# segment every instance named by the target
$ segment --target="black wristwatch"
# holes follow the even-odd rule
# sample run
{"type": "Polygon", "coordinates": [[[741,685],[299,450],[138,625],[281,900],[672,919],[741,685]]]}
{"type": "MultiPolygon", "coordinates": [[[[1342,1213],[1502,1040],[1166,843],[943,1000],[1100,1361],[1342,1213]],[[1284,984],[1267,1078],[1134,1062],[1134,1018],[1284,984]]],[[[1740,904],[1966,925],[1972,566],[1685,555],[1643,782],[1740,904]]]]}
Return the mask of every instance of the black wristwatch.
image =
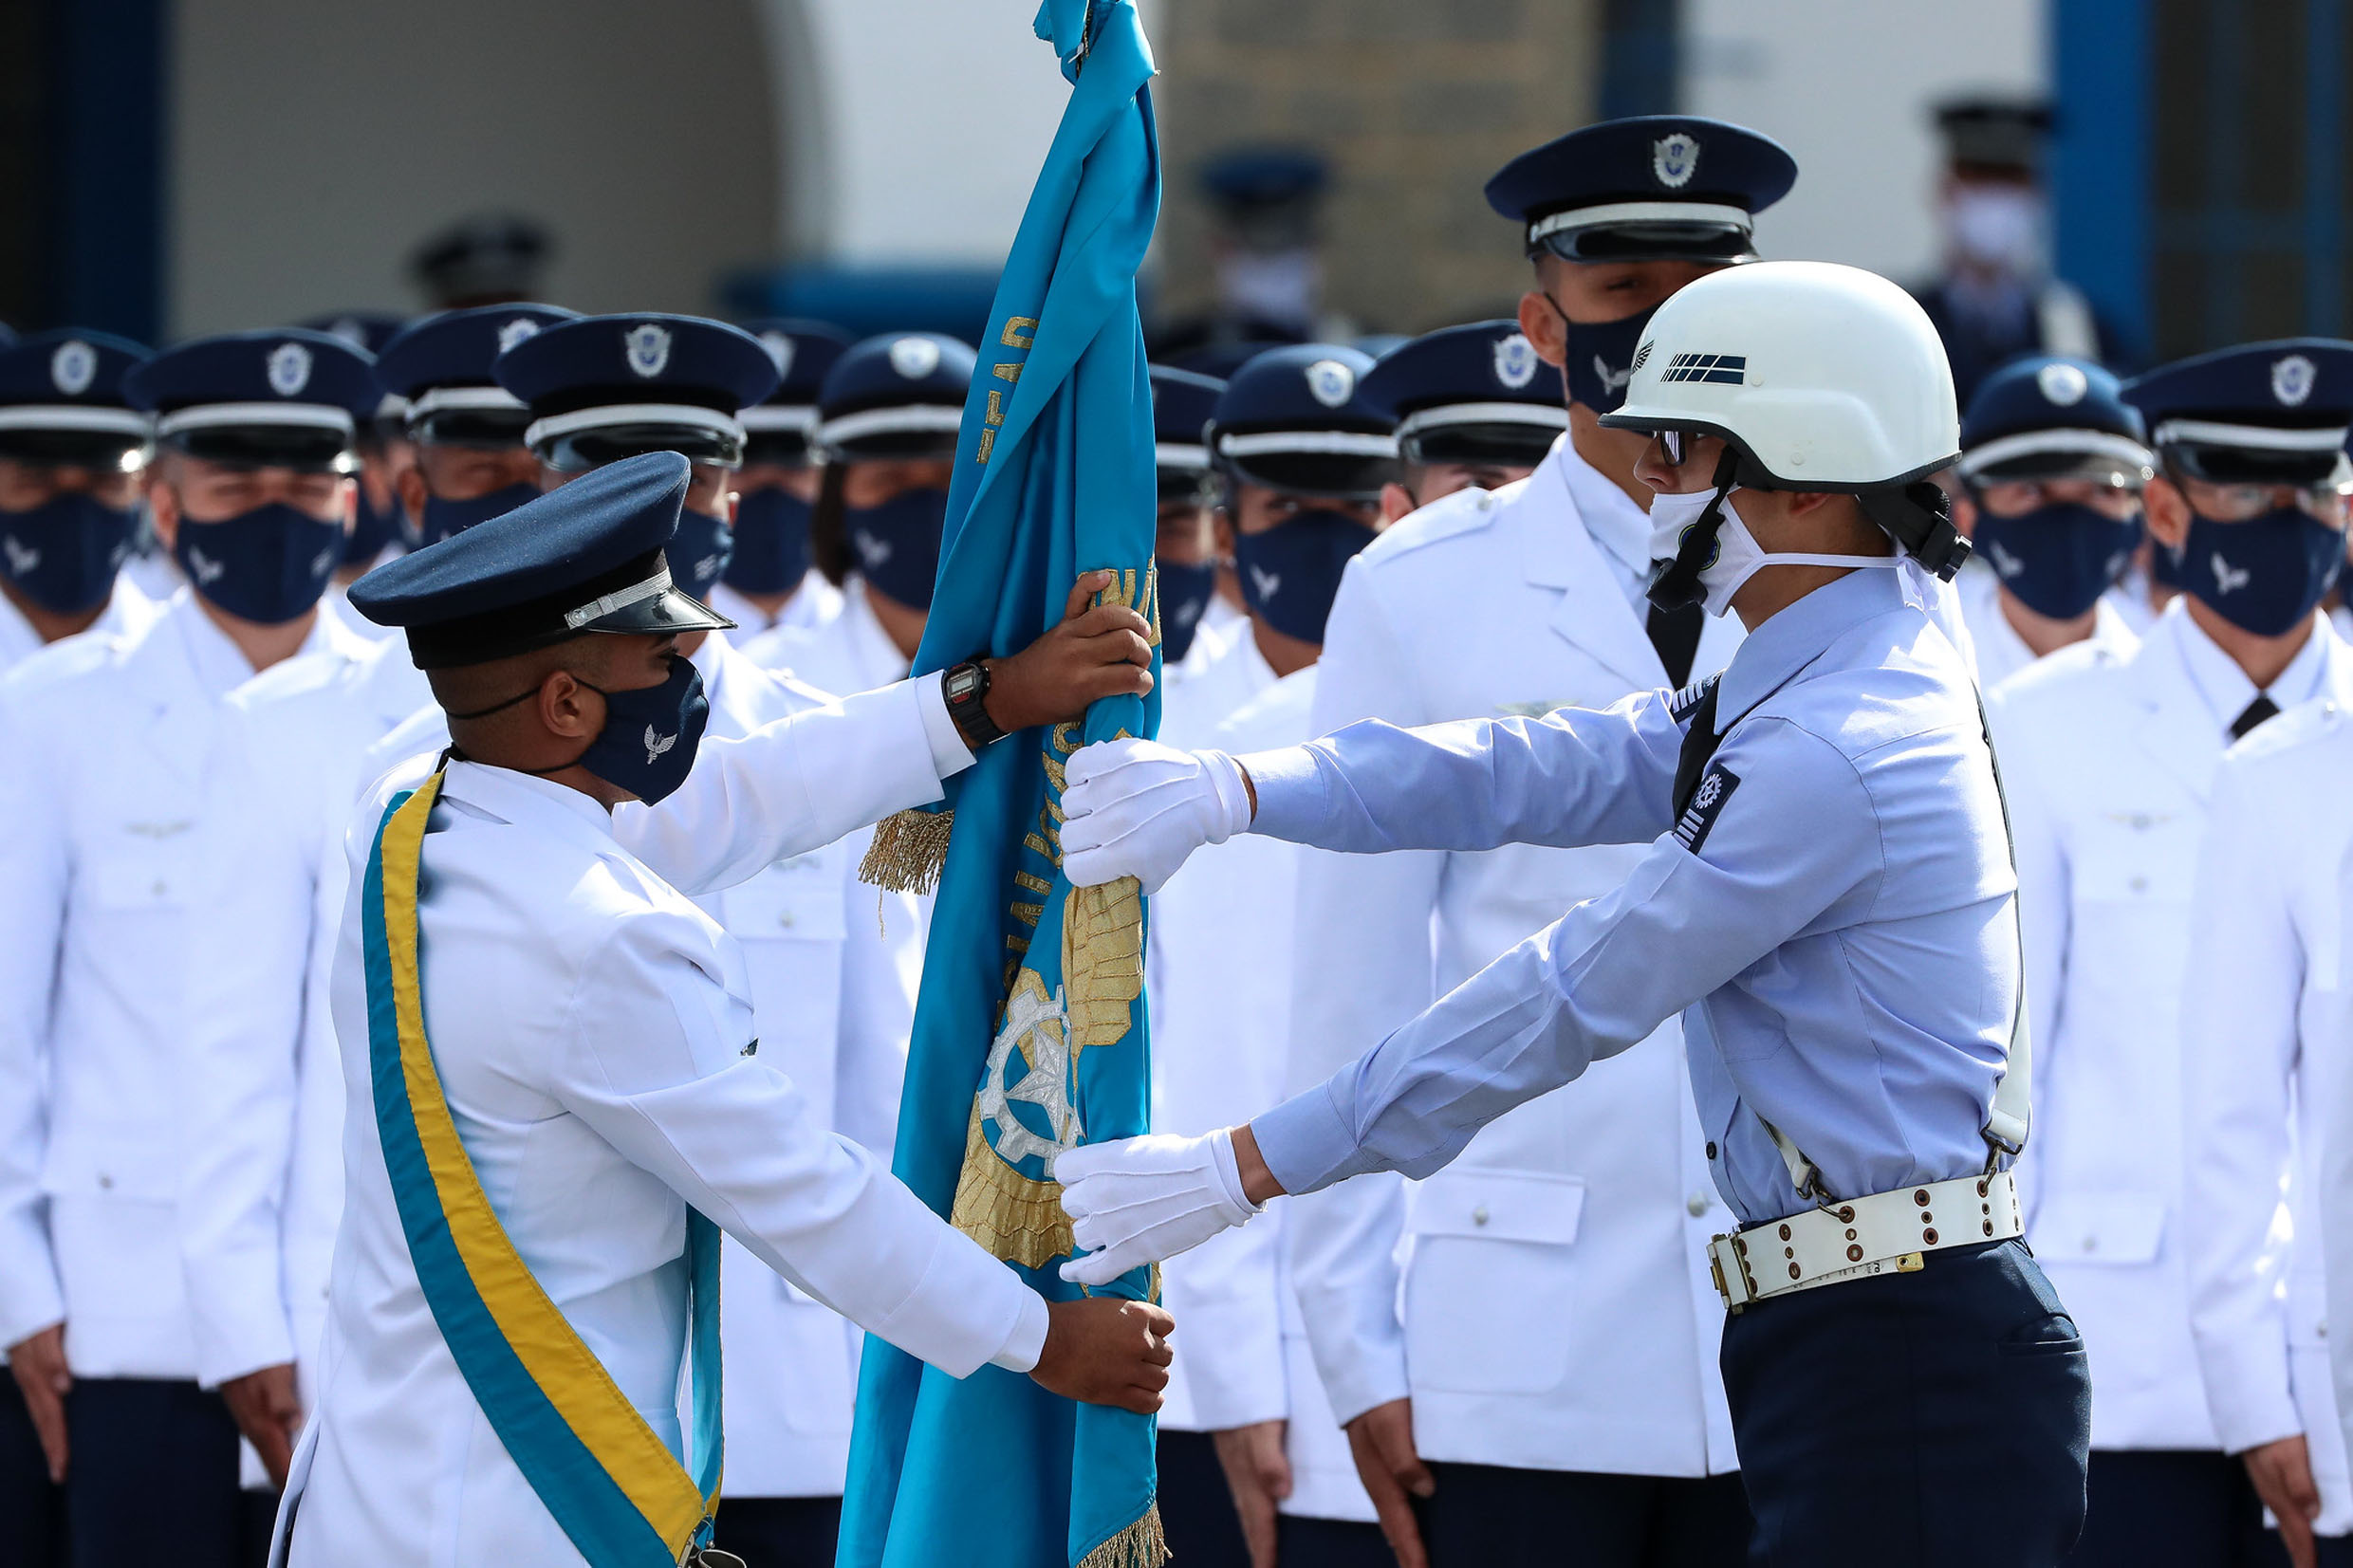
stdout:
{"type": "Polygon", "coordinates": [[[989,714],[984,701],[991,689],[991,673],[986,664],[974,657],[951,668],[943,673],[942,691],[947,710],[965,745],[976,753],[1007,733],[989,714]]]}

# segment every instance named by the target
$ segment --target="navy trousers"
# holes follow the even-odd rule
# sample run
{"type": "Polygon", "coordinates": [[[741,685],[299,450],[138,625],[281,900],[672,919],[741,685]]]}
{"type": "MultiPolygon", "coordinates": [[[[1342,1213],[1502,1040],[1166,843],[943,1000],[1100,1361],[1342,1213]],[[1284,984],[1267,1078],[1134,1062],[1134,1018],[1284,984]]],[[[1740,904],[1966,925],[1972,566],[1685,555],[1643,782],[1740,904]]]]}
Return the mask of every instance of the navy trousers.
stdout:
{"type": "Polygon", "coordinates": [[[1277,1555],[1282,1568],[1396,1568],[1396,1559],[1376,1523],[1281,1515],[1277,1522],[1277,1555]]]}
{"type": "Polygon", "coordinates": [[[748,1568],[834,1568],[842,1503],[840,1497],[771,1498],[723,1498],[714,1520],[713,1545],[743,1559],[748,1568]]]}
{"type": "Polygon", "coordinates": [[[27,1568],[66,1568],[64,1490],[49,1482],[46,1458],[15,1379],[0,1367],[0,1542],[6,1542],[0,1560],[24,1563],[27,1568]]]}
{"type": "MultiPolygon", "coordinates": [[[[2211,1450],[2095,1450],[2089,1458],[2087,1515],[2083,1535],[2066,1568],[2288,1568],[2289,1559],[2276,1533],[2264,1527],[2262,1504],[2240,1459],[2211,1450]]],[[[2321,1538],[2315,1542],[2321,1568],[2353,1568],[2353,1538],[2321,1538]]]]}
{"type": "Polygon", "coordinates": [[[1436,1461],[1429,1464],[1436,1485],[1434,1496],[1416,1504],[1432,1568],[1740,1568],[1748,1559],[1751,1522],[1739,1475],[1688,1479],[1541,1470],[1436,1461]]]}
{"type": "Polygon", "coordinates": [[[1250,1559],[1237,1513],[1210,1433],[1173,1430],[1163,1428],[1158,1431],[1158,1508],[1172,1556],[1193,1568],[1250,1568],[1250,1559]]]}
{"type": "Polygon", "coordinates": [[[238,1477],[238,1435],[224,1401],[189,1381],[119,1378],[77,1380],[65,1399],[70,1452],[65,1492],[72,1568],[149,1568],[160,1562],[178,1568],[238,1568],[246,1515],[238,1477]]]}
{"type": "Polygon", "coordinates": [[[1756,1532],[1753,1563],[1763,1568],[2053,1568],[2074,1548],[2084,1519],[2090,1387],[2084,1346],[2075,1326],[2026,1247],[2015,1240],[1927,1254],[1923,1269],[1846,1282],[1752,1305],[1726,1321],[1720,1358],[1756,1532]]]}

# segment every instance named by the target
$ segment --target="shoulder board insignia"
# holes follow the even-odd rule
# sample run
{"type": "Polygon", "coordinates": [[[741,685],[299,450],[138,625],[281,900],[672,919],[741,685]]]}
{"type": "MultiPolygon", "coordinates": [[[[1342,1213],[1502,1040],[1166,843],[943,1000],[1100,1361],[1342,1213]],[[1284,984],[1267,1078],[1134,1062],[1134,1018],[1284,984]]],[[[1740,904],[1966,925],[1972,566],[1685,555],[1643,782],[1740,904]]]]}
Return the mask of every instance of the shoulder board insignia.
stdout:
{"type": "Polygon", "coordinates": [[[1714,689],[1721,677],[1720,672],[1695,682],[1673,693],[1669,700],[1669,709],[1672,719],[1678,725],[1686,724],[1710,691],[1714,689]]]}

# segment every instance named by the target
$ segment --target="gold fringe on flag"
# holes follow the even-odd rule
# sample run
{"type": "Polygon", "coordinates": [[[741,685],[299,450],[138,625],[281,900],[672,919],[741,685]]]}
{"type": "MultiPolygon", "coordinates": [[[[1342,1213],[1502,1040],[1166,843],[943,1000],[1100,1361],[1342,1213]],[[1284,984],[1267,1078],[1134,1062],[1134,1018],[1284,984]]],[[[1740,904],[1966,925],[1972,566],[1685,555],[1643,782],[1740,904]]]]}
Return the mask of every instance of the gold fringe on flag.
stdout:
{"type": "Polygon", "coordinates": [[[937,891],[954,825],[954,810],[934,812],[908,808],[880,821],[858,873],[861,880],[891,892],[930,895],[937,891]]]}
{"type": "Polygon", "coordinates": [[[1001,1157],[989,1143],[976,1104],[968,1126],[967,1145],[950,1221],[994,1256],[1035,1269],[1075,1251],[1069,1221],[1061,1205],[1061,1184],[1028,1179],[1001,1157]]]}
{"type": "Polygon", "coordinates": [[[1077,1568],[1161,1568],[1172,1558],[1156,1502],[1139,1520],[1104,1541],[1083,1559],[1077,1568]]]}

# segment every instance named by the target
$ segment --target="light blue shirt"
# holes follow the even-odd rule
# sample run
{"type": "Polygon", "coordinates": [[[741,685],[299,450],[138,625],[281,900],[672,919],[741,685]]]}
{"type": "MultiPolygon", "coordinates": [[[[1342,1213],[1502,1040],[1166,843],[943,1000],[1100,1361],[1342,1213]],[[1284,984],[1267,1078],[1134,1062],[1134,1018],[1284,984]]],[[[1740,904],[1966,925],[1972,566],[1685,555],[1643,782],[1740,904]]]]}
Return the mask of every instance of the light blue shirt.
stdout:
{"type": "Polygon", "coordinates": [[[1306,746],[1244,758],[1259,800],[1253,831],[1342,852],[1653,842],[1625,882],[1521,943],[1335,1077],[1254,1120],[1259,1150],[1286,1190],[1302,1193],[1377,1169],[1425,1176],[1449,1162],[1482,1125],[1633,1044],[1680,1010],[1695,1096],[1721,1194],[1751,1225],[1806,1208],[1765,1123],[1776,1125],[1818,1166],[1829,1193],[1846,1198],[1981,1172],[1989,1152],[1981,1133],[2007,1057],[2020,985],[2012,864],[1970,673],[1951,643],[1908,599],[1899,573],[1864,568],[1817,590],[1766,621],[1739,648],[1718,687],[1717,726],[1726,734],[1680,822],[1670,821],[1671,793],[1689,707],[1659,692],[1531,719],[1473,720],[1410,729],[1364,722],[1306,746]]]}

